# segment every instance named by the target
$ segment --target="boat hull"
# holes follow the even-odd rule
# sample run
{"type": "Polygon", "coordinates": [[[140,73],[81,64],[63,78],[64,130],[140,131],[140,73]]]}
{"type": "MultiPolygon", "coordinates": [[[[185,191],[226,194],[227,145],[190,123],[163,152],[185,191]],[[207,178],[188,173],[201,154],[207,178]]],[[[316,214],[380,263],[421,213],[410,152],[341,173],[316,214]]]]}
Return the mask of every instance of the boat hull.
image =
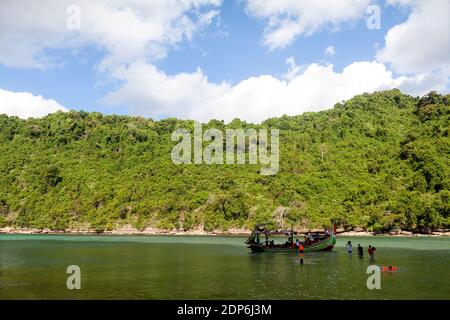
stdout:
{"type": "MultiPolygon", "coordinates": [[[[303,244],[305,253],[312,252],[331,251],[335,245],[336,239],[334,235],[331,235],[330,237],[319,242],[311,244],[303,244]]],[[[266,246],[262,244],[252,244],[248,246],[253,252],[293,252],[297,253],[299,249],[297,247],[271,246],[266,246]]]]}

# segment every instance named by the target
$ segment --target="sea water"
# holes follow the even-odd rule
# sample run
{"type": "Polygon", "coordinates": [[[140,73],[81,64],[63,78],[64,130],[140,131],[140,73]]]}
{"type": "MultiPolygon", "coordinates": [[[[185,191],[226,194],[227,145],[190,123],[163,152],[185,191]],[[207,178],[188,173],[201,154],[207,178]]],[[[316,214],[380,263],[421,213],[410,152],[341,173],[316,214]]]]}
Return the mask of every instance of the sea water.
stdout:
{"type": "Polygon", "coordinates": [[[304,265],[299,265],[299,256],[295,250],[291,253],[251,253],[244,243],[247,237],[229,236],[137,236],[79,235],[0,235],[0,299],[450,299],[450,237],[338,237],[336,247],[330,252],[304,253],[304,265]],[[367,286],[367,268],[371,263],[367,253],[368,244],[376,247],[375,264],[379,266],[395,266],[399,269],[394,272],[381,272],[380,277],[381,288],[369,290],[367,286]],[[68,277],[67,268],[74,265],[79,267],[81,288],[69,290],[67,284],[68,277]],[[348,254],[345,245],[348,240],[352,241],[354,248],[353,254],[348,254]],[[358,257],[356,248],[358,243],[364,247],[364,257],[358,257]]]}

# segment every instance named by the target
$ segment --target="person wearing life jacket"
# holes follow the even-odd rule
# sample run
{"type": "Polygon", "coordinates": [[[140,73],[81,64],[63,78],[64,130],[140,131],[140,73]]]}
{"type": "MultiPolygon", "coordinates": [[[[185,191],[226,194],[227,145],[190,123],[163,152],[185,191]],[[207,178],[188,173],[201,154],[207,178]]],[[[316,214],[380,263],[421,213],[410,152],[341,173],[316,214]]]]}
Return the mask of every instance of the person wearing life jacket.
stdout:
{"type": "Polygon", "coordinates": [[[300,243],[299,246],[299,252],[300,260],[299,262],[302,266],[304,262],[303,256],[304,248],[304,247],[302,243],[300,243]]]}
{"type": "Polygon", "coordinates": [[[398,269],[397,267],[390,265],[388,266],[384,266],[382,267],[382,271],[387,271],[391,272],[399,270],[398,269]]]}

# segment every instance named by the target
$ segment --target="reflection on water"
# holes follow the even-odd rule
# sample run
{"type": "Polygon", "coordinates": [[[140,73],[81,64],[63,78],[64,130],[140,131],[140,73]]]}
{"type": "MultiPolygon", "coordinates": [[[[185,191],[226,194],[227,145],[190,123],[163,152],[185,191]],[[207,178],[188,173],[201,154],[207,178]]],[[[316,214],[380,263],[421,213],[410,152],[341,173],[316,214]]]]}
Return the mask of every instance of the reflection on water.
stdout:
{"type": "Polygon", "coordinates": [[[415,238],[367,237],[339,238],[335,249],[331,252],[304,254],[305,264],[299,265],[297,253],[251,253],[244,245],[245,237],[117,236],[0,235],[0,298],[5,299],[241,299],[450,299],[450,279],[448,270],[450,259],[450,238],[415,238]],[[370,290],[366,287],[368,259],[367,250],[369,243],[377,247],[375,263],[379,265],[394,265],[399,268],[397,272],[381,272],[381,290],[370,290]],[[81,290],[70,291],[66,287],[66,267],[73,264],[81,266],[81,290]],[[365,255],[362,259],[354,253],[350,256],[345,249],[345,243],[350,239],[356,248],[358,242],[364,247],[365,255]]]}

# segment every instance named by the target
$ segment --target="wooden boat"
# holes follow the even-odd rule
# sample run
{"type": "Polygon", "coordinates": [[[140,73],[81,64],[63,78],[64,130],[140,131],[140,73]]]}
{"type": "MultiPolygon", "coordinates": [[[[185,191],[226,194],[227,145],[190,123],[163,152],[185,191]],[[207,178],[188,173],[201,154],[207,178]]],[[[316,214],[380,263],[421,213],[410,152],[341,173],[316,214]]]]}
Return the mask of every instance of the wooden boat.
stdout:
{"type": "Polygon", "coordinates": [[[291,230],[268,230],[263,223],[256,226],[252,233],[245,243],[253,252],[298,252],[299,250],[294,241],[294,236],[304,235],[304,241],[300,241],[304,248],[304,252],[331,251],[336,243],[336,231],[331,230],[322,232],[313,232],[301,233],[291,230]],[[282,244],[276,244],[269,238],[278,235],[283,235],[288,236],[288,240],[282,244]]]}

